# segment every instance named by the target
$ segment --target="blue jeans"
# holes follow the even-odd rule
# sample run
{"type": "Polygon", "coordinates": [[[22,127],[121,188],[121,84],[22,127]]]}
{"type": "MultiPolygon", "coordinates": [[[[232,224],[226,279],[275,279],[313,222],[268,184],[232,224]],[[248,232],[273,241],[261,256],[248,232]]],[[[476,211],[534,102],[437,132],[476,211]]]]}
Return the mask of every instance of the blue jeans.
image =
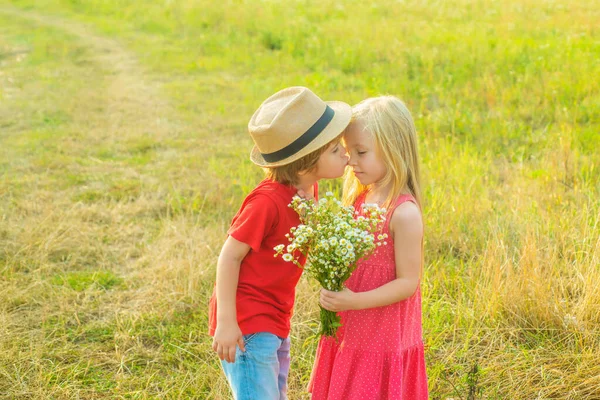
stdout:
{"type": "Polygon", "coordinates": [[[287,400],[287,381],[290,364],[290,338],[284,339],[267,332],[244,335],[245,353],[237,347],[235,363],[221,362],[223,369],[233,393],[235,400],[287,400]]]}

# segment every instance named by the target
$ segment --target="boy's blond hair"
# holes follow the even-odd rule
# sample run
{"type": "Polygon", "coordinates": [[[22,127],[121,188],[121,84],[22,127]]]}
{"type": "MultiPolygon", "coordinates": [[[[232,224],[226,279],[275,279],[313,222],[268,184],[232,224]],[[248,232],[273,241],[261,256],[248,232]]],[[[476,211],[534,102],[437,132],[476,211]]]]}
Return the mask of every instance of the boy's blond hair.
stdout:
{"type": "Polygon", "coordinates": [[[343,132],[334,139],[325,145],[303,157],[286,165],[275,167],[266,167],[264,168],[267,178],[285,185],[296,185],[299,181],[300,172],[311,172],[315,170],[318,161],[322,154],[332,146],[341,140],[343,132]]]}
{"type": "MultiPolygon", "coordinates": [[[[366,131],[373,135],[379,156],[387,167],[387,172],[383,179],[382,186],[390,185],[391,190],[383,206],[389,209],[405,187],[408,189],[421,208],[421,184],[416,129],[411,114],[403,102],[395,96],[382,96],[364,100],[353,107],[353,121],[360,120],[364,125],[366,131]]],[[[367,187],[361,184],[353,174],[351,170],[347,170],[344,179],[344,192],[343,201],[345,205],[353,205],[357,198],[367,187]]]]}

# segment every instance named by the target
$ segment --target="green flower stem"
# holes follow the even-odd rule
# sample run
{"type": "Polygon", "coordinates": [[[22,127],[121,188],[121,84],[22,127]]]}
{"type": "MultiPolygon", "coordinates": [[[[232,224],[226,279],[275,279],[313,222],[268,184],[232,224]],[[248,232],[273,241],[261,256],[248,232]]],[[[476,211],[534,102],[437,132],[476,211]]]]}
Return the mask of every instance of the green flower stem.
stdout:
{"type": "Polygon", "coordinates": [[[322,336],[336,337],[337,331],[341,324],[341,320],[339,315],[335,312],[327,310],[320,306],[320,317],[321,325],[319,334],[322,336]]]}
{"type": "MultiPolygon", "coordinates": [[[[320,316],[321,324],[320,335],[323,336],[336,337],[338,328],[342,325],[340,316],[335,312],[324,309],[323,307],[319,305],[320,309],[320,316]]],[[[344,281],[339,281],[334,283],[336,284],[332,291],[338,292],[342,290],[344,286],[344,281]]],[[[324,288],[324,282],[321,282],[321,283],[324,288]]]]}

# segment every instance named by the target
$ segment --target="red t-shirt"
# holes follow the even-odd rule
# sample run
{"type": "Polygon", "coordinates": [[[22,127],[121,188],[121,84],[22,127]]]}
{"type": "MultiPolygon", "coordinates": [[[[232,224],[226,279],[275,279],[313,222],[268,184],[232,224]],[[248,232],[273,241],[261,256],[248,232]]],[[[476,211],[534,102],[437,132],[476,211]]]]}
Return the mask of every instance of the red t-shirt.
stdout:
{"type": "MultiPolygon", "coordinates": [[[[241,262],[236,296],[237,320],[243,335],[259,332],[269,332],[283,338],[288,338],[295,296],[295,288],[303,270],[291,262],[283,261],[282,256],[274,257],[274,247],[280,244],[287,245],[289,242],[285,236],[291,228],[300,224],[298,214],[288,206],[296,192],[296,188],[265,179],[248,195],[232,221],[228,234],[239,241],[247,244],[252,248],[241,262]]],[[[217,322],[216,290],[214,290],[209,305],[209,335],[214,335],[217,322]]],[[[299,261],[303,266],[306,258],[302,257],[299,261]]],[[[317,192],[317,187],[315,183],[315,197],[317,192]]]]}

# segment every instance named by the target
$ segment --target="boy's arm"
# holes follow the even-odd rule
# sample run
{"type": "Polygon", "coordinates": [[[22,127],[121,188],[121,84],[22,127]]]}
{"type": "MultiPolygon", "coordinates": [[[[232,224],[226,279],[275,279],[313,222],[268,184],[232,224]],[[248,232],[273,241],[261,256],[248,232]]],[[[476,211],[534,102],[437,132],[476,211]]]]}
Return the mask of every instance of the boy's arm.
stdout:
{"type": "Polygon", "coordinates": [[[250,250],[250,246],[233,238],[229,235],[221,251],[218,261],[216,283],[217,313],[217,324],[212,347],[217,352],[220,359],[231,363],[235,362],[236,346],[237,344],[243,352],[245,350],[242,333],[237,322],[236,297],[241,262],[250,250]]]}

